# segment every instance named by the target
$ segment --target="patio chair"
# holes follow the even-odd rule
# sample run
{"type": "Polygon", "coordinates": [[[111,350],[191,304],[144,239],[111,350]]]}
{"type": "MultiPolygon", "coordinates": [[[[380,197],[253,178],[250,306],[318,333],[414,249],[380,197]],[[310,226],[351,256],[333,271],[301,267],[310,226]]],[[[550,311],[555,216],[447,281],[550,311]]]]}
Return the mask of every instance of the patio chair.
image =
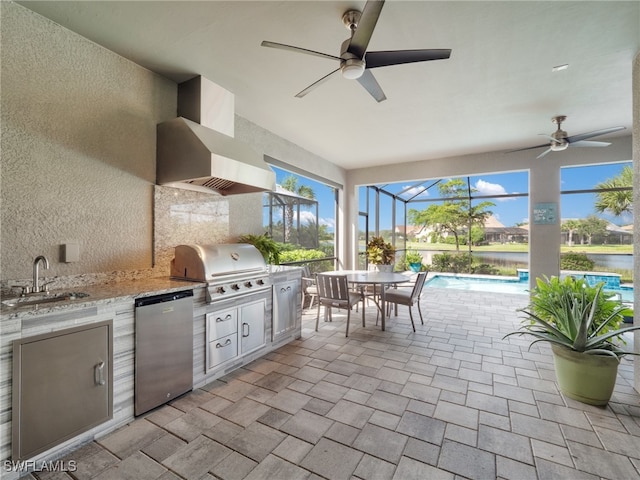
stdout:
{"type": "MultiPolygon", "coordinates": [[[[332,321],[332,308],[343,308],[347,310],[347,316],[345,336],[348,338],[351,309],[363,298],[361,294],[353,291],[349,287],[346,275],[342,274],[317,273],[316,276],[316,282],[318,290],[318,304],[315,330],[318,331],[321,304],[325,307],[324,315],[325,321],[332,321]]],[[[363,328],[365,325],[365,314],[363,306],[362,317],[363,328]]]]}
{"type": "Polygon", "coordinates": [[[413,304],[417,304],[421,322],[424,326],[424,323],[419,301],[426,278],[428,272],[419,272],[412,290],[392,288],[385,290],[385,301],[388,308],[390,309],[392,303],[396,305],[407,305],[409,308],[409,313],[414,333],[416,331],[412,311],[413,304]]]}
{"type": "Polygon", "coordinates": [[[302,299],[301,308],[304,309],[305,302],[308,297],[310,297],[309,309],[313,306],[314,301],[318,296],[318,291],[316,281],[312,276],[310,272],[309,266],[305,265],[303,268],[302,283],[302,299]]]}

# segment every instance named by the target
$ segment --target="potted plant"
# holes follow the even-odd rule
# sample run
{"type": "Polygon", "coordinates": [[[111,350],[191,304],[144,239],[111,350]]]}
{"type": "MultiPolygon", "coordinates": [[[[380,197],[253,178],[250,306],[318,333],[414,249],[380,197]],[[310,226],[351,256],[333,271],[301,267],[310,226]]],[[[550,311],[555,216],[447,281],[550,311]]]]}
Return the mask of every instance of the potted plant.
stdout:
{"type": "Polygon", "coordinates": [[[507,334],[504,338],[513,335],[532,335],[535,339],[532,344],[543,341],[550,343],[553,353],[556,376],[560,390],[568,397],[592,405],[606,405],[614,390],[620,357],[634,353],[621,348],[620,335],[640,328],[640,326],[619,328],[625,315],[630,315],[630,310],[604,291],[602,283],[591,287],[584,279],[548,277],[536,279],[536,286],[532,291],[529,307],[521,310],[526,316],[518,330],[507,334]]]}
{"type": "Polygon", "coordinates": [[[281,249],[280,245],[272,239],[271,240],[270,236],[266,233],[260,235],[250,234],[243,235],[237,240],[241,243],[247,243],[256,247],[263,256],[267,264],[279,265],[281,249]]]}
{"type": "Polygon", "coordinates": [[[421,271],[422,267],[422,263],[423,257],[418,251],[414,250],[407,251],[405,256],[405,260],[409,267],[411,271],[416,272],[421,271]]]}
{"type": "Polygon", "coordinates": [[[372,264],[377,265],[379,270],[382,271],[386,270],[391,271],[393,262],[395,259],[395,247],[390,243],[385,241],[382,236],[373,236],[367,244],[366,252],[368,260],[372,264]],[[380,266],[388,266],[386,267],[380,268],[380,266]]]}

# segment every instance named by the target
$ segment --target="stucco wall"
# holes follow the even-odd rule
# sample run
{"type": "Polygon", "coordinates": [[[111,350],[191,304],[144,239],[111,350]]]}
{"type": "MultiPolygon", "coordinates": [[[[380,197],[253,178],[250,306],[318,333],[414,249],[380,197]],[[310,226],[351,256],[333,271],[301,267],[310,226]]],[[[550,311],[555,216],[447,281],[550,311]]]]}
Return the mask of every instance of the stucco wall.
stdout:
{"type": "Polygon", "coordinates": [[[169,209],[187,202],[216,203],[216,211],[224,214],[207,216],[205,227],[159,225],[171,234],[155,240],[163,249],[154,268],[154,203],[156,124],[176,116],[177,88],[175,83],[151,72],[14,3],[1,2],[1,52],[1,162],[0,280],[31,279],[32,260],[42,253],[51,261],[51,268],[41,273],[49,280],[83,275],[83,281],[91,281],[85,274],[127,272],[133,275],[157,276],[168,273],[167,251],[176,243],[236,241],[238,234],[261,231],[261,194],[224,197],[201,194],[169,193],[155,208],[158,222],[174,220],[169,209]],[[70,241],[80,242],[80,262],[61,263],[59,246],[70,241]],[[171,195],[175,201],[165,201],[171,195]]]}
{"type": "Polygon", "coordinates": [[[152,260],[152,185],[155,179],[155,123],[175,115],[176,97],[174,84],[15,4],[2,2],[2,68],[1,72],[2,140],[2,279],[28,277],[31,271],[31,262],[36,255],[44,254],[54,263],[49,274],[65,275],[93,271],[122,270],[150,268],[152,260]],[[81,245],[81,261],[76,263],[58,263],[60,244],[77,240],[81,245]]]}

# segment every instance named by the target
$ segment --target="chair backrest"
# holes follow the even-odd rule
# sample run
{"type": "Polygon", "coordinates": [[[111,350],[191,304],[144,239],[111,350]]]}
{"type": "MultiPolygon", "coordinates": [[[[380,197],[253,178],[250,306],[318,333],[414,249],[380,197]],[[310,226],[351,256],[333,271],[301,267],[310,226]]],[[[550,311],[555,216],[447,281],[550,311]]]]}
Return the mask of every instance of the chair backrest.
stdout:
{"type": "Polygon", "coordinates": [[[427,272],[419,272],[416,279],[412,292],[411,297],[412,303],[418,300],[420,296],[427,276],[427,272]]]}
{"type": "Polygon", "coordinates": [[[326,298],[336,300],[349,300],[349,289],[346,275],[342,274],[317,273],[316,276],[316,281],[318,290],[318,294],[321,299],[326,298]]]}

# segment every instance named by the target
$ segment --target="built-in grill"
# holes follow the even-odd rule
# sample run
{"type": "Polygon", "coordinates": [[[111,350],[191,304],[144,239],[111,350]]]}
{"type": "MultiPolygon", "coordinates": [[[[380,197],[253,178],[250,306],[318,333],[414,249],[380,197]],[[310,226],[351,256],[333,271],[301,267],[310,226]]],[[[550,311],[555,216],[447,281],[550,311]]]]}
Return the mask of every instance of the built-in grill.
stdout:
{"type": "Polygon", "coordinates": [[[180,245],[175,248],[175,257],[171,263],[171,277],[178,279],[203,282],[207,282],[207,301],[211,303],[220,300],[233,299],[259,292],[263,292],[272,288],[266,263],[262,255],[252,244],[218,244],[216,245],[180,245]]]}
{"type": "Polygon", "coordinates": [[[206,299],[208,303],[205,313],[205,370],[208,374],[212,372],[228,372],[240,366],[245,358],[263,349],[272,329],[271,323],[272,287],[268,270],[263,256],[254,246],[247,244],[220,244],[218,245],[180,245],[175,248],[175,256],[171,264],[171,277],[179,279],[206,282],[206,299]]]}

